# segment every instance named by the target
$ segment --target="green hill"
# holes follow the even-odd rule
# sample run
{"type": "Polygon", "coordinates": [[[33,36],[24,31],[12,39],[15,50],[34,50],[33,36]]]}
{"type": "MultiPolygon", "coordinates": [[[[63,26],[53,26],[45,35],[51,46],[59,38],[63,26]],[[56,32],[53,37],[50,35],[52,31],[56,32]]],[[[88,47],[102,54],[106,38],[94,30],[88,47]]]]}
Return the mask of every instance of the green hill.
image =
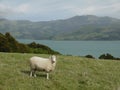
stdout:
{"type": "Polygon", "coordinates": [[[73,32],[65,33],[56,37],[56,39],[65,40],[120,40],[120,35],[119,37],[120,31],[120,27],[116,25],[119,25],[117,24],[115,25],[107,26],[102,26],[104,27],[100,26],[96,25],[97,26],[93,25],[84,25],[86,26],[79,28],[81,29],[76,30],[73,32]]]}
{"type": "Polygon", "coordinates": [[[92,15],[85,15],[81,16],[77,16],[66,19],[61,20],[43,21],[35,22],[24,20],[14,20],[0,19],[0,31],[1,33],[10,32],[15,38],[24,39],[28,39],[51,40],[120,40],[120,19],[117,19],[109,17],[99,17],[92,15]]]}
{"type": "MultiPolygon", "coordinates": [[[[45,74],[46,73],[38,72],[37,71],[37,76],[36,78],[32,77],[29,77],[29,72],[30,70],[28,61],[31,56],[35,56],[35,54],[31,54],[5,53],[0,53],[0,90],[119,90],[120,88],[120,63],[119,61],[111,60],[101,60],[89,59],[81,57],[69,56],[64,56],[58,55],[57,58],[57,65],[55,71],[50,74],[50,80],[47,80],[45,74]]],[[[49,55],[42,54],[36,56],[49,57],[49,55]]]]}

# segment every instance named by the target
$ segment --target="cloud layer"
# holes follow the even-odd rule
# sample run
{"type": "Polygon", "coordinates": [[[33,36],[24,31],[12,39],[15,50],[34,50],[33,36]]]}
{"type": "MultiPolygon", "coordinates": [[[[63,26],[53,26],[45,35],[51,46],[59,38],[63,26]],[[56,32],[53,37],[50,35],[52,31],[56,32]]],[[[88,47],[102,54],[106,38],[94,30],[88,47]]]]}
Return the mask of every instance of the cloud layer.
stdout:
{"type": "Polygon", "coordinates": [[[105,1],[97,0],[0,0],[0,17],[5,17],[11,19],[22,19],[39,20],[50,20],[54,19],[67,18],[77,15],[84,15],[89,14],[101,16],[108,16],[118,18],[120,18],[120,0],[103,0],[105,1]]]}

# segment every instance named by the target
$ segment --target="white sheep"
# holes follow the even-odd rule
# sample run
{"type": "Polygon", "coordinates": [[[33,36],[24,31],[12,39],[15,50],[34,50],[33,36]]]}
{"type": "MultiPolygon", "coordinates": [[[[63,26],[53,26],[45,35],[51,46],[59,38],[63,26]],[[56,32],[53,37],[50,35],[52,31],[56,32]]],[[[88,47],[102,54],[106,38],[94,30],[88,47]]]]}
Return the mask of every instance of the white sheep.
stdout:
{"type": "Polygon", "coordinates": [[[30,58],[30,65],[31,69],[30,76],[31,78],[33,74],[34,76],[35,78],[36,76],[35,71],[45,71],[47,74],[47,79],[49,79],[49,72],[53,71],[55,69],[56,63],[56,57],[57,56],[53,55],[51,56],[49,57],[51,58],[44,58],[35,56],[30,58]]]}

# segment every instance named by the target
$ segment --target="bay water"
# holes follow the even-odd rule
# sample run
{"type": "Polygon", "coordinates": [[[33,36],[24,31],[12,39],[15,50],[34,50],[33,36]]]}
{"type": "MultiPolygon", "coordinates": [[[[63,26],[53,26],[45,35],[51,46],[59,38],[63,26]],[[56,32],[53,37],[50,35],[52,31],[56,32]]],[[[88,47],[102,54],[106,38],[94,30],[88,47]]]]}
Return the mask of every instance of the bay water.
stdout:
{"type": "Polygon", "coordinates": [[[51,48],[56,51],[60,52],[61,54],[68,55],[83,56],[87,55],[91,55],[97,58],[101,55],[107,53],[108,53],[114,56],[115,57],[119,57],[120,59],[120,41],[61,41],[45,40],[36,40],[20,39],[16,39],[20,42],[28,44],[26,43],[29,43],[34,42],[45,45],[49,46],[51,48]]]}

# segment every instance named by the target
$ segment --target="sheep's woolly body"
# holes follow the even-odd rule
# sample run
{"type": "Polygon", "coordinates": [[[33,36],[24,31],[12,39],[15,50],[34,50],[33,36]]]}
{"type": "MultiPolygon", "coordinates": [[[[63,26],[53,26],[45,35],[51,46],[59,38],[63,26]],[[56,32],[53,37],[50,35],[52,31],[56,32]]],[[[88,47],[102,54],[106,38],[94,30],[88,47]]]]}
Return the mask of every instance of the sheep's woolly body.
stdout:
{"type": "Polygon", "coordinates": [[[44,70],[47,72],[54,70],[55,66],[55,62],[53,65],[51,61],[51,60],[44,58],[34,56],[34,58],[33,56],[30,60],[31,69],[36,69],[41,71],[44,70]]]}
{"type": "MultiPolygon", "coordinates": [[[[38,71],[46,71],[47,73],[47,78],[49,78],[49,77],[48,73],[54,70],[56,65],[56,61],[54,63],[54,60],[52,60],[52,57],[48,59],[49,58],[43,58],[35,56],[31,58],[30,59],[31,74],[30,75],[31,77],[33,72],[34,76],[36,76],[35,73],[36,69],[38,71]]],[[[54,59],[56,60],[56,58],[54,59]]]]}

